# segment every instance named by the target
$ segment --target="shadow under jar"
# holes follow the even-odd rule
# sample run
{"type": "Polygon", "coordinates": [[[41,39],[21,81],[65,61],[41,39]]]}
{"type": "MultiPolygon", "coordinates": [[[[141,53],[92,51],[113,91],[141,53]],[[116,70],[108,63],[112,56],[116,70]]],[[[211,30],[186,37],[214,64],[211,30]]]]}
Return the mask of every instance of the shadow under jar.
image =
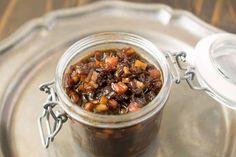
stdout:
{"type": "Polygon", "coordinates": [[[165,57],[160,50],[157,49],[152,43],[141,37],[129,33],[111,32],[103,33],[92,35],[81,40],[72,45],[64,54],[61,58],[56,69],[55,86],[57,100],[64,111],[66,116],[69,119],[73,137],[78,149],[83,152],[84,156],[91,157],[149,157],[156,156],[157,146],[158,141],[157,137],[160,126],[162,116],[162,112],[169,95],[171,84],[172,83],[168,65],[165,57]],[[139,110],[125,114],[115,115],[108,115],[98,114],[86,111],[78,105],[73,103],[67,95],[64,89],[64,76],[70,66],[76,63],[96,50],[103,49],[123,48],[126,47],[133,47],[139,55],[154,66],[161,70],[163,84],[157,96],[150,102],[139,110]]]}

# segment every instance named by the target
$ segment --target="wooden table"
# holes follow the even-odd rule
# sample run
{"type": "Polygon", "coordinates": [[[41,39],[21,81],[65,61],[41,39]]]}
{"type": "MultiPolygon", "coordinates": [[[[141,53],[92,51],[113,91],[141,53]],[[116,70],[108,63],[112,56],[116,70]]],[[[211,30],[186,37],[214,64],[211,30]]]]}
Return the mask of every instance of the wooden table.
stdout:
{"type": "MultiPolygon", "coordinates": [[[[79,7],[95,1],[96,0],[0,0],[0,40],[1,40],[7,37],[24,23],[29,20],[33,18],[41,16],[53,10],[60,9],[60,8],[79,7]]],[[[163,3],[169,5],[174,8],[183,9],[187,10],[193,13],[199,17],[203,20],[213,25],[225,30],[229,32],[236,33],[236,0],[128,0],[130,1],[150,3],[163,3]]]]}

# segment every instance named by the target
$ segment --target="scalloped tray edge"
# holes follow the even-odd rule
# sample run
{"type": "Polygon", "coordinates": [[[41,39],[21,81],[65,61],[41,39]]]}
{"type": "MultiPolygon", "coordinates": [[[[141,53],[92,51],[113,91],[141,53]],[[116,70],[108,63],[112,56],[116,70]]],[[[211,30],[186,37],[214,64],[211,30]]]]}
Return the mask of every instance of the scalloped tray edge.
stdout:
{"type": "MultiPolygon", "coordinates": [[[[165,21],[168,21],[164,24],[168,25],[173,19],[173,17],[181,17],[185,16],[186,17],[192,22],[200,28],[203,28],[205,32],[214,33],[224,32],[223,31],[203,21],[191,13],[187,11],[174,9],[166,5],[162,4],[145,4],[129,2],[119,1],[99,1],[86,6],[84,6],[77,8],[72,8],[57,10],[47,14],[39,18],[36,18],[27,22],[21,26],[21,27],[8,37],[0,42],[0,54],[1,54],[12,48],[14,46],[18,44],[25,38],[38,29],[45,29],[49,30],[53,28],[53,23],[54,23],[61,18],[64,18],[81,14],[85,12],[90,12],[94,10],[98,10],[103,8],[106,7],[115,8],[119,7],[135,9],[148,10],[152,10],[157,12],[160,11],[164,11],[168,13],[170,17],[165,21]]],[[[191,32],[196,35],[197,33],[199,36],[199,32],[196,30],[190,29],[192,28],[182,27],[185,29],[191,32]]]]}

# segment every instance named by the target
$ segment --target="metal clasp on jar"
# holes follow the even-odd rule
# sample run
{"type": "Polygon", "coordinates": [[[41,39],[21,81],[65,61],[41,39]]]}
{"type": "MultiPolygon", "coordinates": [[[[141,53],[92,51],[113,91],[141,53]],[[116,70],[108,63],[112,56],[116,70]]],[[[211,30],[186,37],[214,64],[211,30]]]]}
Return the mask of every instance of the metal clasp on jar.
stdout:
{"type": "Polygon", "coordinates": [[[42,84],[39,88],[42,91],[49,95],[48,96],[44,104],[43,105],[43,111],[42,115],[38,118],[38,125],[41,139],[42,143],[45,148],[48,148],[49,144],[53,141],[54,138],[58,133],[62,127],[63,125],[67,120],[68,119],[65,113],[60,111],[54,111],[55,107],[59,104],[59,100],[56,93],[55,92],[53,87],[54,83],[54,81],[53,81],[42,84]],[[43,124],[43,122],[45,122],[46,128],[44,129],[43,124]],[[52,116],[52,120],[50,120],[51,118],[52,116]],[[47,132],[45,132],[45,130],[46,129],[47,132]],[[52,121],[53,119],[53,123],[52,121]]]}
{"type": "Polygon", "coordinates": [[[173,67],[173,69],[171,69],[171,72],[175,83],[178,84],[182,81],[180,80],[185,80],[188,84],[191,89],[196,90],[201,90],[205,91],[210,92],[207,88],[199,86],[200,85],[196,85],[193,83],[194,77],[195,79],[195,74],[194,67],[192,67],[186,63],[186,56],[187,56],[186,52],[181,51],[176,53],[172,53],[167,51],[165,53],[167,59],[172,63],[173,67]]]}

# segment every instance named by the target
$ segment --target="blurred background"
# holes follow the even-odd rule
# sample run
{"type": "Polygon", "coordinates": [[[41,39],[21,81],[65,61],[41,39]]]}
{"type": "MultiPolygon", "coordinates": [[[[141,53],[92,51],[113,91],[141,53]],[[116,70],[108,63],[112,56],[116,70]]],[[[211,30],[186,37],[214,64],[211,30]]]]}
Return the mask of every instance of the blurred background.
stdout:
{"type": "MultiPolygon", "coordinates": [[[[78,7],[92,3],[100,0],[0,0],[0,40],[4,39],[12,33],[23,24],[29,20],[33,18],[41,16],[46,14],[51,11],[63,8],[78,7]]],[[[213,25],[229,32],[236,33],[236,0],[125,0],[128,1],[143,3],[161,3],[166,4],[174,8],[179,9],[183,9],[191,12],[197,16],[201,19],[213,25]]]]}

